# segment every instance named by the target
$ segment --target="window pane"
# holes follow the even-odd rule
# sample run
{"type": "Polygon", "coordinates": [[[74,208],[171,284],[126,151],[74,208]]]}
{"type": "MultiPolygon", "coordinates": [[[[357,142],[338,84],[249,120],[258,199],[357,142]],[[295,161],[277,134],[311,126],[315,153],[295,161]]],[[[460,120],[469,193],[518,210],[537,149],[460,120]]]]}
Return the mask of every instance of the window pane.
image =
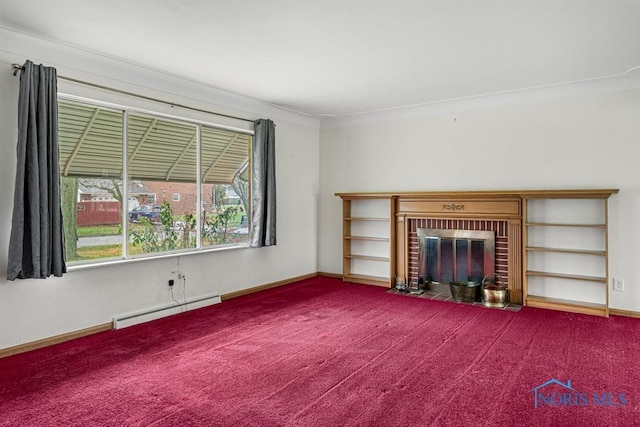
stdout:
{"type": "Polygon", "coordinates": [[[129,255],[135,255],[182,250],[196,247],[197,184],[196,179],[197,137],[197,126],[185,123],[136,114],[130,114],[128,118],[128,175],[132,186],[128,208],[129,230],[129,255]],[[176,201],[175,194],[180,194],[176,201]]]}
{"type": "Polygon", "coordinates": [[[122,146],[123,112],[79,103],[60,100],[59,106],[60,169],[62,192],[62,204],[65,232],[66,259],[69,264],[86,261],[122,258],[121,206],[122,202],[122,146]]]}
{"type": "Polygon", "coordinates": [[[149,114],[129,112],[125,125],[125,111],[86,103],[59,99],[60,163],[67,263],[124,257],[123,242],[127,241],[127,254],[131,256],[189,250],[201,247],[237,245],[248,242],[250,202],[249,183],[251,135],[192,123],[178,119],[159,118],[149,114]],[[127,155],[127,183],[123,182],[123,155],[127,155]],[[127,125],[127,153],[123,149],[123,128],[127,125]],[[198,195],[198,165],[201,171],[202,193],[198,195]],[[197,234],[198,214],[202,225],[200,243],[197,234]],[[123,185],[127,185],[128,201],[123,201],[123,185]]]}
{"type": "Polygon", "coordinates": [[[122,147],[123,113],[119,111],[61,100],[59,106],[60,167],[62,176],[70,177],[87,178],[122,179],[122,147]]]}
{"type": "Polygon", "coordinates": [[[202,199],[203,214],[202,227],[202,247],[237,245],[248,242],[249,236],[249,187],[248,180],[249,154],[251,138],[249,135],[203,126],[201,134],[202,141],[201,145],[202,199]]]}

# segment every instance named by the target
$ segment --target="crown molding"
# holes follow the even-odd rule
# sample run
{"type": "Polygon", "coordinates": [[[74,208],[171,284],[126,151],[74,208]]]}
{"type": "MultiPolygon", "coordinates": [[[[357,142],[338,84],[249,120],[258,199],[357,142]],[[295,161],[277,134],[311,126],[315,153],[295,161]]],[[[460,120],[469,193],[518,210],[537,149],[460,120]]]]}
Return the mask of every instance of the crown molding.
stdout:
{"type": "MultiPolygon", "coordinates": [[[[89,50],[47,39],[37,37],[8,28],[0,26],[0,52],[4,52],[9,57],[11,62],[22,63],[27,60],[55,67],[60,75],[133,92],[152,90],[172,102],[177,97],[214,107],[222,113],[242,116],[252,119],[267,117],[276,121],[282,121],[317,129],[320,125],[320,119],[293,112],[265,102],[192,81],[138,64],[111,57],[89,50]]],[[[62,80],[59,85],[60,88],[71,86],[62,80]]]]}
{"type": "Polygon", "coordinates": [[[465,111],[531,103],[560,99],[640,89],[640,66],[633,68],[622,74],[594,79],[579,81],[480,95],[421,104],[365,112],[337,117],[325,118],[321,119],[321,129],[327,129],[354,126],[378,122],[413,118],[432,115],[454,113],[465,111]]]}
{"type": "Polygon", "coordinates": [[[566,98],[640,89],[640,66],[633,68],[622,74],[593,79],[479,95],[365,112],[335,117],[312,116],[258,100],[193,81],[157,70],[56,41],[37,37],[8,28],[0,26],[0,51],[8,55],[11,62],[21,63],[27,59],[56,67],[58,74],[126,90],[151,90],[165,95],[168,101],[174,96],[215,107],[221,112],[255,118],[265,117],[317,129],[327,129],[353,126],[378,122],[396,120],[480,109],[523,104],[566,98]]]}

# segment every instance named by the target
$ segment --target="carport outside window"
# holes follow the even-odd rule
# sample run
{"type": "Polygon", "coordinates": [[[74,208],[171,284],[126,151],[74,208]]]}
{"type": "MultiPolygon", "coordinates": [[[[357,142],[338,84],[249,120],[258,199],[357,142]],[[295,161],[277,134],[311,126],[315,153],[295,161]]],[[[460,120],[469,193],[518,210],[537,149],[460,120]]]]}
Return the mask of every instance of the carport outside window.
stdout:
{"type": "Polygon", "coordinates": [[[72,263],[90,263],[106,260],[138,257],[164,253],[191,251],[203,248],[241,245],[248,243],[248,230],[242,221],[250,210],[248,177],[251,134],[163,116],[117,109],[69,100],[61,100],[59,104],[61,180],[64,191],[63,202],[67,262],[72,263]],[[123,158],[123,146],[128,156],[123,158]]]}

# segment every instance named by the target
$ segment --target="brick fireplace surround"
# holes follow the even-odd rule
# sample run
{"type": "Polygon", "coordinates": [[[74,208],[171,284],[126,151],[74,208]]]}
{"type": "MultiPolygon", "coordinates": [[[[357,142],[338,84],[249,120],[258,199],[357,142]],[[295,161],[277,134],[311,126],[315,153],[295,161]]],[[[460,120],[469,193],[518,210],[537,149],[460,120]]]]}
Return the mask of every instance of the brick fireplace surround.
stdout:
{"type": "Polygon", "coordinates": [[[520,197],[471,197],[467,196],[457,197],[448,195],[444,198],[406,195],[395,198],[395,233],[396,275],[402,279],[406,279],[411,283],[417,280],[418,268],[418,248],[417,229],[422,228],[496,231],[496,272],[506,279],[509,288],[510,302],[518,304],[522,304],[522,247],[521,243],[522,211],[522,202],[520,197]]]}
{"type": "MultiPolygon", "coordinates": [[[[419,274],[419,246],[417,229],[422,228],[448,230],[461,230],[490,231],[495,232],[495,272],[501,277],[506,279],[509,275],[508,252],[508,221],[461,219],[416,218],[408,218],[408,277],[409,283],[417,283],[419,274]]],[[[490,277],[492,282],[494,277],[490,277]]]]}

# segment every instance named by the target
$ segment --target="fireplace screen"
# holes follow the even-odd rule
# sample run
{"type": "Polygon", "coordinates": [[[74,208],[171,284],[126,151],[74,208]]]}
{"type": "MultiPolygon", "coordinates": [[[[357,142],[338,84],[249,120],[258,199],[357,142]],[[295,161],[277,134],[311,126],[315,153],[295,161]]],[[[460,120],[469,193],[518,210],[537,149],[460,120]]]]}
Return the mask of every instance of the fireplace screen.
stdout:
{"type": "Polygon", "coordinates": [[[419,247],[419,275],[418,280],[420,284],[428,282],[445,284],[454,281],[471,281],[480,283],[485,275],[495,272],[495,231],[459,230],[418,228],[417,232],[419,247]]]}

